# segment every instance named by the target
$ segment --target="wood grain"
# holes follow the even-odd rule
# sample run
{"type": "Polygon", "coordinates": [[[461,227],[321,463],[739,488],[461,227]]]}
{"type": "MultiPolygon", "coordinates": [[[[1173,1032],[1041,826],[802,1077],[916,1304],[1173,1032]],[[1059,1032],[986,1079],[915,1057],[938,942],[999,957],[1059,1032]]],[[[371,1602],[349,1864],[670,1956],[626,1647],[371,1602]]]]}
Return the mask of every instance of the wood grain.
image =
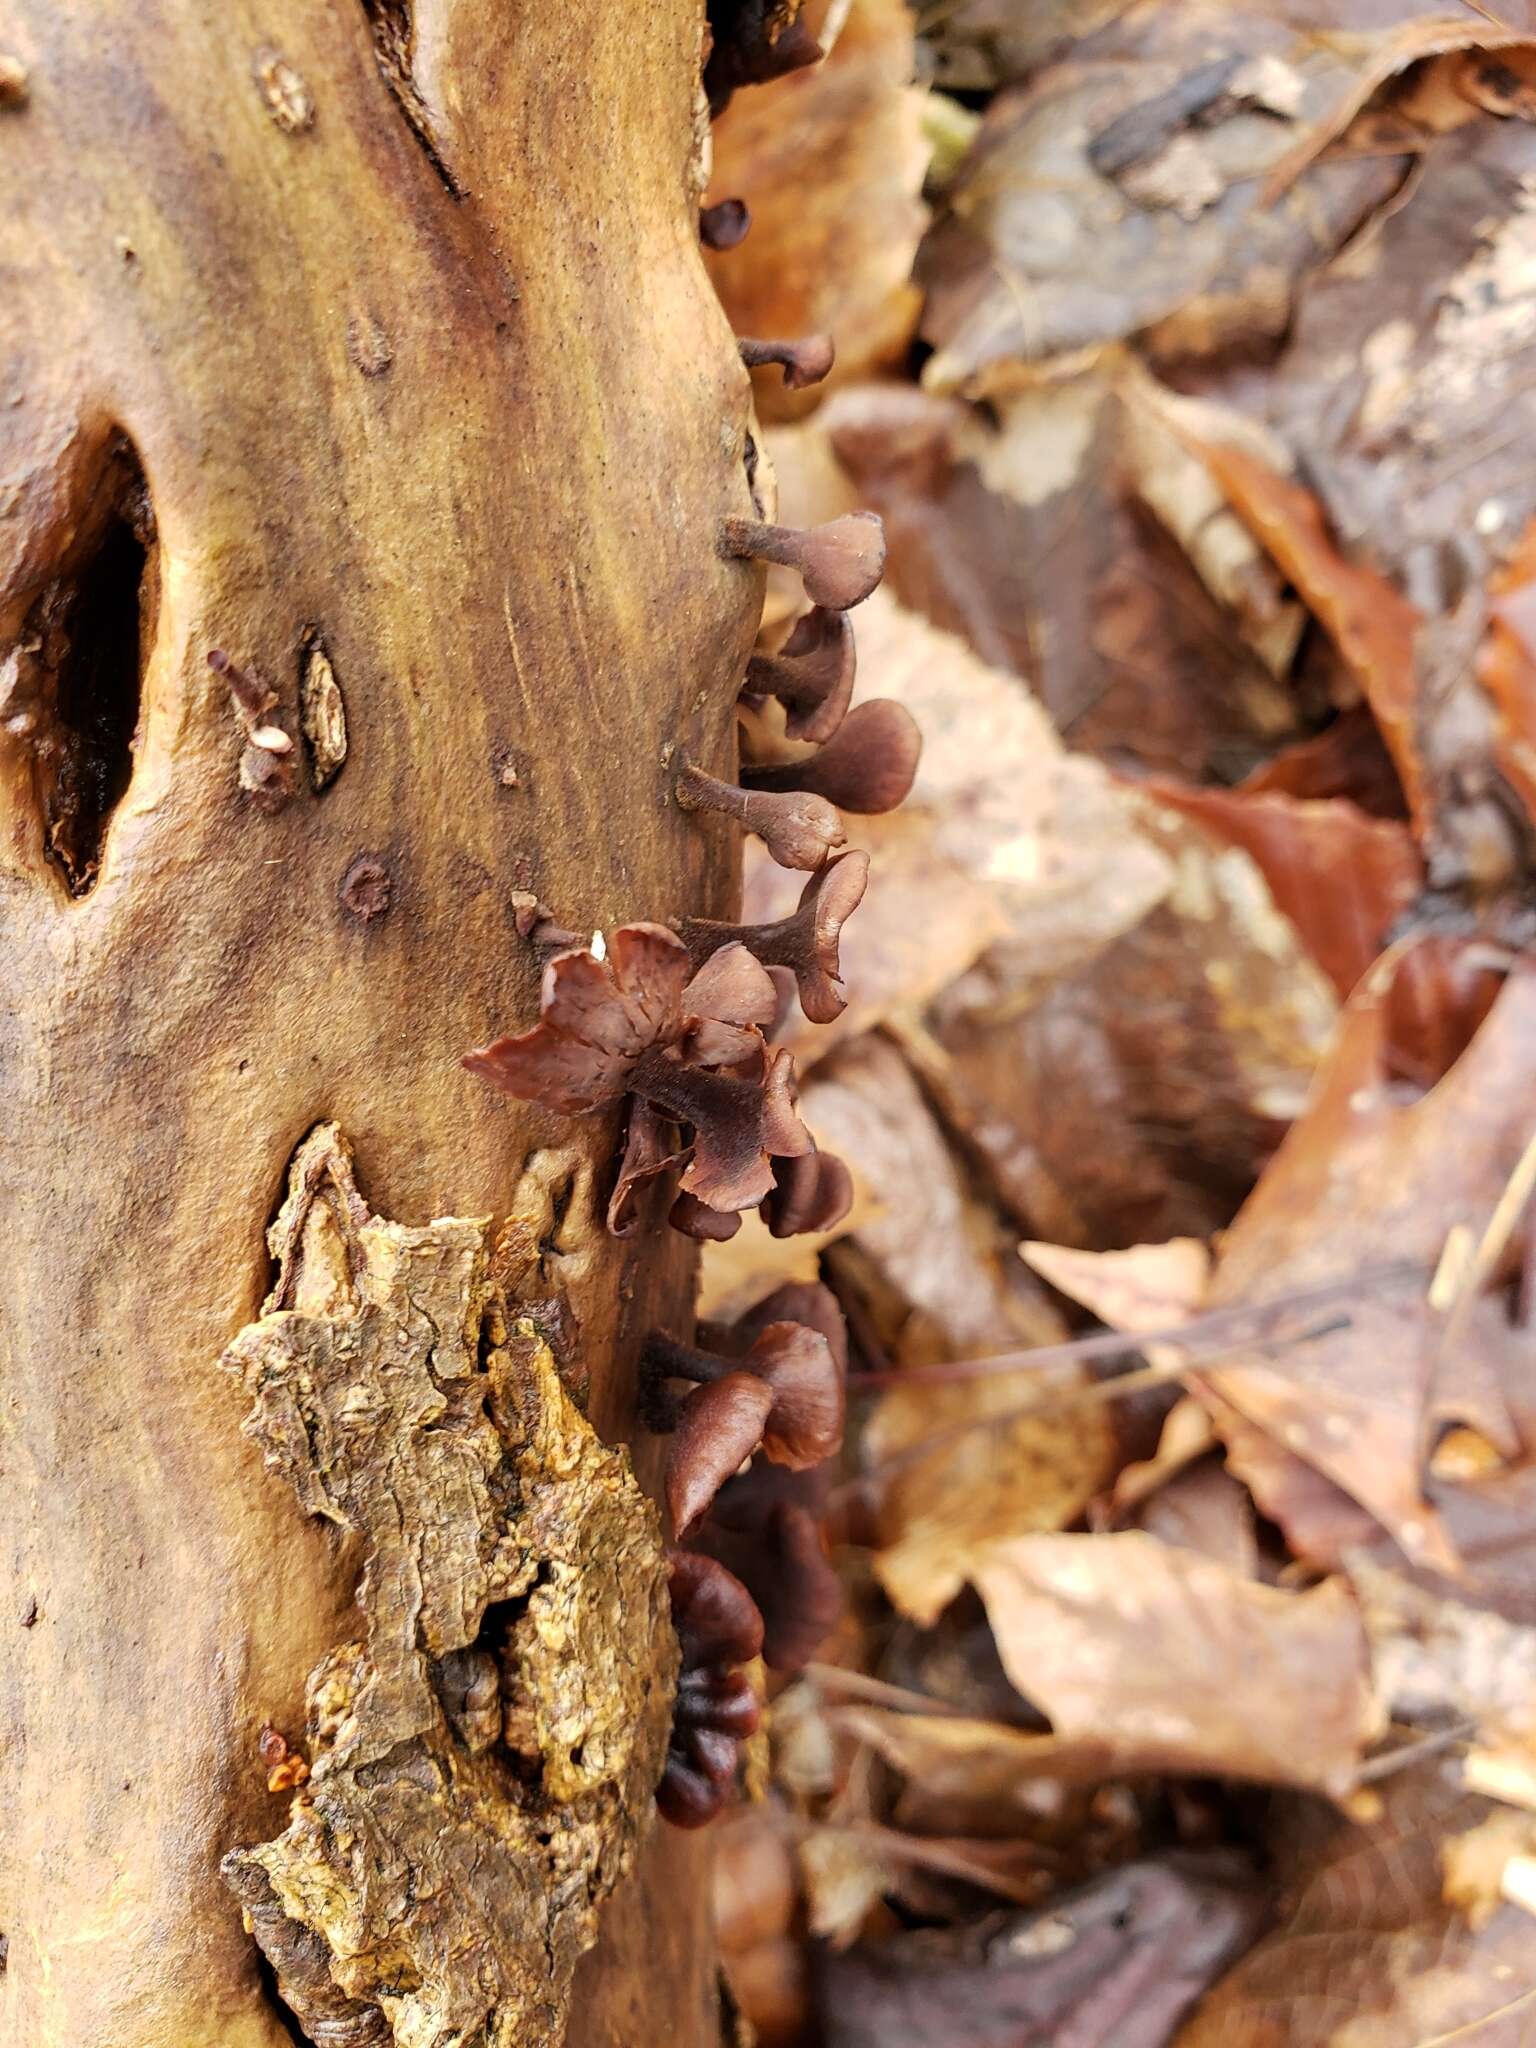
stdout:
{"type": "MultiPolygon", "coordinates": [[[[532,1017],[537,962],[515,932],[510,892],[532,888],[574,927],[732,909],[732,830],[671,807],[671,750],[729,773],[733,698],[758,615],[760,571],[714,557],[717,520],[753,511],[743,468],[749,388],[697,255],[693,156],[701,16],[696,0],[568,0],[560,8],[438,0],[415,11],[416,128],[383,77],[366,11],[343,0],[15,0],[0,45],[27,80],[0,111],[0,658],[24,641],[51,586],[90,567],[113,465],[137,458],[150,506],[141,614],[142,692],[128,780],[84,895],[46,857],[35,731],[0,729],[0,1520],[7,1606],[0,1616],[0,2044],[27,2048],[282,2048],[288,2043],[217,1865],[224,1851],[281,1823],[254,1756],[260,1724],[300,1727],[304,1675],[348,1627],[358,1560],[348,1536],[303,1517],[239,1431],[243,1399],[215,1362],[269,1285],[263,1238],[297,1144],[324,1117],[344,1125],[375,1208],[407,1222],[544,1207],[551,1221],[523,1269],[575,1316],[598,1429],[629,1432],[634,1351],[650,1319],[686,1312],[689,1258],[680,1244],[617,1246],[599,1226],[612,1126],[566,1124],[492,1096],[458,1068],[460,1052],[532,1017]],[[276,693],[271,720],[300,741],[299,681],[318,633],[345,705],[347,760],[320,793],[300,744],[290,799],[266,814],[240,785],[246,736],[207,654],[219,648],[276,693]]],[[[709,2040],[715,1997],[697,1849],[658,1838],[582,1970],[574,2041],[709,2040]]],[[[47,647],[28,685],[47,696],[47,647]]]]}

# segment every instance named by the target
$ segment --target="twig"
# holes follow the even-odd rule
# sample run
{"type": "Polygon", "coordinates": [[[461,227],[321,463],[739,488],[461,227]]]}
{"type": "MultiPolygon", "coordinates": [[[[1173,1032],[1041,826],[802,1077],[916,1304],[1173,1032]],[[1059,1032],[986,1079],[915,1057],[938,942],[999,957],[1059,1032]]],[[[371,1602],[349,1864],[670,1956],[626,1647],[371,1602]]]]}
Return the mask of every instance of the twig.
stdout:
{"type": "Polygon", "coordinates": [[[1276,1296],[1262,1302],[1233,1304],[1202,1312],[1179,1324],[1148,1331],[1126,1332],[1107,1331],[1061,1343],[993,1354],[982,1358],[872,1372],[849,1372],[849,1386],[861,1388],[957,1383],[985,1377],[1046,1370],[1060,1364],[1104,1359],[1161,1344],[1186,1344],[1192,1337],[1226,1334],[1232,1326],[1256,1321],[1260,1329],[1280,1311],[1323,1305],[1375,1283],[1426,1279],[1430,1268],[1418,1261],[1396,1261],[1361,1269],[1319,1287],[1276,1296]]]}
{"type": "Polygon", "coordinates": [[[1358,1787],[1376,1783],[1416,1763],[1465,1741],[1477,1733],[1475,1721],[1467,1720],[1392,1749],[1362,1763],[1357,1772],[1355,1782],[1358,1787]]]}
{"type": "Polygon", "coordinates": [[[1536,1134],[1528,1141],[1508,1179],[1465,1272],[1435,1347],[1434,1361],[1437,1366],[1462,1335],[1475,1301],[1482,1295],[1536,1188],[1536,1134]]]}
{"type": "Polygon", "coordinates": [[[836,1691],[899,1711],[969,1719],[964,1709],[925,1694],[892,1684],[846,1668],[813,1661],[805,1666],[802,1675],[827,1691],[836,1691]]]}
{"type": "MultiPolygon", "coordinates": [[[[915,1442],[868,1467],[833,1490],[828,1499],[828,1513],[840,1509],[864,1489],[922,1461],[934,1453],[973,1433],[1000,1428],[1040,1412],[1056,1413],[1108,1403],[1147,1388],[1181,1381],[1189,1371],[1197,1369],[1206,1376],[1234,1368],[1207,1363],[1196,1366],[1185,1359],[1146,1367],[1110,1379],[1054,1389],[1006,1409],[974,1416],[915,1442]]],[[[1347,1326],[1349,1319],[1336,1319],[1313,1330],[1265,1340],[1248,1337],[1245,1348],[1270,1357],[1347,1326]]]]}

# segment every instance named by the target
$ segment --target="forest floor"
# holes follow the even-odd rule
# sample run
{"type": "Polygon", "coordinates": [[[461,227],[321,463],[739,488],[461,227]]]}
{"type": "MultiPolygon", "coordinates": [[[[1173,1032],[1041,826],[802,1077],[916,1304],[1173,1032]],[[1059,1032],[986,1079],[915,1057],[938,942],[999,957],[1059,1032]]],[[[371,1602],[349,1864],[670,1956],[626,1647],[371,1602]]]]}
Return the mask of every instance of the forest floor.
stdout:
{"type": "MultiPolygon", "coordinates": [[[[705,1253],[701,1314],[724,1315],[781,1281],[823,1278],[853,1334],[848,1445],[823,1503],[845,1614],[805,1671],[778,1685],[742,1803],[720,1825],[719,1915],[733,1997],[763,2048],[1165,2048],[1509,2048],[1536,2040],[1536,979],[1531,959],[1536,742],[1536,7],[1500,0],[923,0],[813,4],[828,60],[735,100],[716,125],[711,199],[745,198],[751,232],[707,260],[738,333],[836,336],[838,368],[816,392],[758,379],[782,519],[798,525],[873,506],[891,544],[885,587],[857,612],[858,692],[907,704],[926,736],[912,800],[857,832],[874,857],[869,895],[843,938],[849,1010],[792,1032],[808,1125],[854,1172],[856,1204],[833,1234],[777,1240],[756,1223],[705,1253]]],[[[749,860],[748,915],[771,914],[796,880],[749,860]]],[[[769,634],[790,618],[790,583],[770,591],[769,634]]]]}

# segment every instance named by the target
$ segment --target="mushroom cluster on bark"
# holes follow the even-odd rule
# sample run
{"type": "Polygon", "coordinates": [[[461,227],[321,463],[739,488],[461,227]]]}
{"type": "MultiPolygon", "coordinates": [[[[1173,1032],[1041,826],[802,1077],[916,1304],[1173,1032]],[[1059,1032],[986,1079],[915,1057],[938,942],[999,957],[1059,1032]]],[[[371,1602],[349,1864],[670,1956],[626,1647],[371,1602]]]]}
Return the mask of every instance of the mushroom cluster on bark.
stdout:
{"type": "Polygon", "coordinates": [[[676,1552],[671,1560],[670,1593],[672,1617],[682,1654],[668,1753],[656,1800],[663,1817],[680,1827],[699,1827],[713,1818],[730,1796],[737,1772],[741,1743],[757,1729],[761,1709],[750,1679],[741,1667],[756,1660],[762,1652],[763,1624],[753,1598],[734,1575],[712,1558],[696,1552],[676,1552]]]}
{"type": "MultiPolygon", "coordinates": [[[[531,892],[513,902],[516,932],[545,955],[537,1023],[467,1055],[464,1065],[503,1092],[573,1117],[626,1109],[607,1213],[608,1231],[629,1238],[659,1213],[650,1191],[668,1182],[670,1227],[703,1243],[729,1240],[754,1208],[774,1237],[831,1231],[850,1211],[854,1187],[846,1165],[818,1148],[798,1113],[792,1056],[772,1042],[795,997],[811,1024],[831,1024],[845,1009],[839,938],[867,890],[869,855],[847,847],[842,813],[880,814],[903,802],[916,776],[921,738],[904,706],[879,698],[852,705],[857,659],[848,613],[878,586],[886,553],[877,516],[856,512],[803,532],[744,515],[721,521],[720,555],[796,569],[810,605],[775,650],[753,653],[736,690],[744,764],[735,783],[679,757],[671,792],[679,811],[722,815],[760,838],[772,860],[807,877],[795,911],[757,926],[695,917],[626,924],[585,944],[531,892]]],[[[641,1413],[650,1428],[670,1436],[664,1491],[674,1532],[673,1609],[684,1656],[660,1811],[677,1825],[700,1826],[724,1804],[734,1780],[740,1742],[756,1723],[758,1700],[740,1667],[762,1654],[774,1669],[800,1669],[838,1617],[842,1599],[823,1533],[831,1465],[843,1439],[847,1343],[841,1312],[828,1289],[811,1282],[778,1288],[732,1325],[711,1326],[698,1344],[653,1331],[642,1352],[641,1413]]],[[[833,367],[832,342],[819,335],[796,341],[742,340],[746,366],[778,365],[792,389],[819,382],[833,367]]],[[[730,202],[701,216],[701,234],[719,248],[746,231],[746,208],[730,202]]],[[[785,37],[771,61],[804,60],[795,37],[785,37]]]]}

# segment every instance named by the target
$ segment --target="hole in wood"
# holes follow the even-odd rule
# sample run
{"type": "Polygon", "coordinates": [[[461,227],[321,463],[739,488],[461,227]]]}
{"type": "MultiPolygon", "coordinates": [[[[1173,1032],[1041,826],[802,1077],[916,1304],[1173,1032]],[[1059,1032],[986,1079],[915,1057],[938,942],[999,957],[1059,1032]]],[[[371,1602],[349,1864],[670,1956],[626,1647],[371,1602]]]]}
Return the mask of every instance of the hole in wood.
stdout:
{"type": "Polygon", "coordinates": [[[142,470],[129,444],[122,440],[112,451],[68,562],[33,605],[15,655],[16,669],[8,702],[8,728],[28,746],[45,858],[58,868],[71,895],[81,897],[95,884],[108,825],[129,786],[141,706],[143,651],[149,636],[154,582],[148,572],[155,533],[142,470]]]}

